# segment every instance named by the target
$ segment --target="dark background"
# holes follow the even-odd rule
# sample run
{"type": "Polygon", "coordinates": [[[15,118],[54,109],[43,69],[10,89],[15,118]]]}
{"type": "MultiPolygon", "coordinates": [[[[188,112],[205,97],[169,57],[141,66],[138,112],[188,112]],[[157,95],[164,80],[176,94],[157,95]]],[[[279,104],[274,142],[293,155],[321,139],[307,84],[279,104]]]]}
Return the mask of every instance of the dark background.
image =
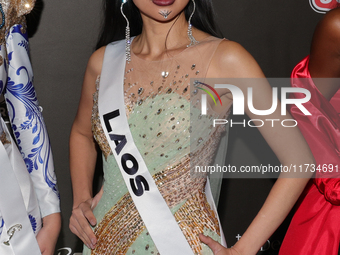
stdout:
{"type": "MultiPolygon", "coordinates": [[[[68,222],[72,207],[72,192],[69,172],[68,155],[68,142],[71,126],[76,113],[84,73],[88,59],[93,51],[98,34],[101,15],[101,0],[79,0],[75,1],[63,0],[54,1],[50,0],[38,0],[35,8],[28,18],[30,31],[31,54],[35,77],[35,85],[40,103],[44,110],[44,116],[50,135],[61,197],[61,204],[63,223],[61,234],[57,244],[56,254],[60,255],[73,254],[81,251],[81,242],[68,230],[68,222]]],[[[309,53],[310,44],[315,26],[322,16],[311,8],[309,0],[263,0],[259,1],[249,0],[213,0],[215,7],[217,20],[225,38],[238,42],[246,48],[258,62],[267,77],[288,77],[296,64],[309,53]]],[[[237,236],[242,234],[260,208],[275,180],[269,179],[224,179],[220,198],[219,211],[228,245],[233,245],[237,240],[237,236]]],[[[265,162],[275,162],[276,158],[266,144],[256,129],[246,128],[230,128],[229,143],[227,159],[228,164],[239,166],[243,164],[256,165],[265,162]]],[[[258,254],[277,254],[289,222],[289,218],[258,254]]]]}

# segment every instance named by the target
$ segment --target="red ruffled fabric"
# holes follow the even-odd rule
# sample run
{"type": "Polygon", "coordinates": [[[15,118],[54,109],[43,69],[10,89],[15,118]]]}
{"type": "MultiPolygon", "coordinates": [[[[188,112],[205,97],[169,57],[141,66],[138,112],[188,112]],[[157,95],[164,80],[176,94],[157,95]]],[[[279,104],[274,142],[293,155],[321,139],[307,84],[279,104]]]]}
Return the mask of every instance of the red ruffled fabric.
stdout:
{"type": "MultiPolygon", "coordinates": [[[[309,145],[314,156],[317,165],[324,166],[333,164],[333,171],[316,171],[316,178],[309,182],[299,201],[298,206],[281,247],[279,255],[337,255],[338,253],[340,238],[340,147],[340,90],[334,95],[330,102],[326,100],[313,83],[308,69],[309,57],[306,57],[293,69],[291,87],[300,87],[308,89],[311,93],[311,100],[303,105],[312,115],[306,116],[295,106],[291,107],[290,111],[293,117],[298,121],[298,125],[301,131],[309,145]],[[295,78],[310,78],[308,79],[293,79],[295,78]],[[338,165],[337,171],[334,167],[338,165]]],[[[296,93],[291,96],[295,98],[306,97],[300,93],[296,93]]]]}

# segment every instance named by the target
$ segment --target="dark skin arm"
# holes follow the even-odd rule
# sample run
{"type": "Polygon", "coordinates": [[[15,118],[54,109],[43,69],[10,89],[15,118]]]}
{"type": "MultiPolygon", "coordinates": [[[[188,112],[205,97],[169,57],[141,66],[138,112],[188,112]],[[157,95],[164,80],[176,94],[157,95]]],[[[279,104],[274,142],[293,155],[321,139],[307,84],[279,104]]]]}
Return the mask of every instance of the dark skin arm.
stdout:
{"type": "MultiPolygon", "coordinates": [[[[312,42],[310,55],[309,70],[312,78],[340,78],[340,7],[327,13],[317,26],[315,30],[312,42]]],[[[331,80],[327,81],[314,79],[315,85],[327,100],[330,100],[332,97],[340,87],[340,83],[335,80],[331,80]]]]}

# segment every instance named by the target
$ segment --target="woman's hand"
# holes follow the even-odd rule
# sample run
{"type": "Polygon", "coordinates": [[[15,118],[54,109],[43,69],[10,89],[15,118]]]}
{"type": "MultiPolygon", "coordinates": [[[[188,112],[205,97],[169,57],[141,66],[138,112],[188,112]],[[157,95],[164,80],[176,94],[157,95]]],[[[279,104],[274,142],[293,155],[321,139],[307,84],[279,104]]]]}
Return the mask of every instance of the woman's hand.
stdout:
{"type": "Polygon", "coordinates": [[[54,253],[55,247],[59,234],[61,226],[61,218],[60,213],[55,213],[44,217],[43,220],[43,226],[42,228],[37,235],[37,241],[41,251],[42,255],[53,255],[54,253]]]}
{"type": "Polygon", "coordinates": [[[84,202],[80,203],[78,206],[73,208],[72,213],[70,220],[69,227],[72,233],[76,235],[82,240],[85,245],[91,249],[94,249],[97,241],[96,237],[90,225],[94,227],[97,223],[96,219],[93,213],[93,209],[95,208],[99,201],[103,193],[103,187],[98,194],[93,198],[89,199],[84,202]]]}
{"type": "Polygon", "coordinates": [[[73,209],[69,224],[70,230],[75,234],[90,248],[94,248],[97,241],[90,225],[95,226],[97,222],[92,212],[93,208],[97,205],[102,193],[102,189],[93,199],[93,180],[97,157],[97,146],[93,136],[91,120],[93,104],[93,94],[96,90],[96,79],[101,72],[101,68],[104,56],[105,47],[102,48],[93,53],[88,63],[83,82],[81,97],[76,117],[71,130],[70,139],[70,168],[73,193],[73,209]]]}
{"type": "Polygon", "coordinates": [[[233,248],[234,247],[228,249],[222,246],[222,245],[211,238],[206,236],[202,234],[200,234],[199,237],[202,242],[209,246],[209,248],[213,251],[214,255],[241,255],[237,250],[233,248]]]}

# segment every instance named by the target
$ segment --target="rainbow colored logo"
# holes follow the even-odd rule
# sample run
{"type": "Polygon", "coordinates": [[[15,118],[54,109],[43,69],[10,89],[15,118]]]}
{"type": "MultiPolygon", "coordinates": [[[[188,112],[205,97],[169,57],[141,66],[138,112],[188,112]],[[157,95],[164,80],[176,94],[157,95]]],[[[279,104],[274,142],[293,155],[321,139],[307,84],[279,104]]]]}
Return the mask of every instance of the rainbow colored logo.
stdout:
{"type": "MultiPolygon", "coordinates": [[[[220,97],[215,89],[211,86],[205,83],[199,81],[195,81],[195,85],[198,84],[203,85],[210,89],[210,90],[214,92],[218,99],[222,106],[222,102],[220,97]]],[[[216,106],[217,104],[217,103],[214,97],[210,91],[201,87],[197,86],[196,88],[200,89],[207,93],[213,100],[215,104],[216,106]]]]}

